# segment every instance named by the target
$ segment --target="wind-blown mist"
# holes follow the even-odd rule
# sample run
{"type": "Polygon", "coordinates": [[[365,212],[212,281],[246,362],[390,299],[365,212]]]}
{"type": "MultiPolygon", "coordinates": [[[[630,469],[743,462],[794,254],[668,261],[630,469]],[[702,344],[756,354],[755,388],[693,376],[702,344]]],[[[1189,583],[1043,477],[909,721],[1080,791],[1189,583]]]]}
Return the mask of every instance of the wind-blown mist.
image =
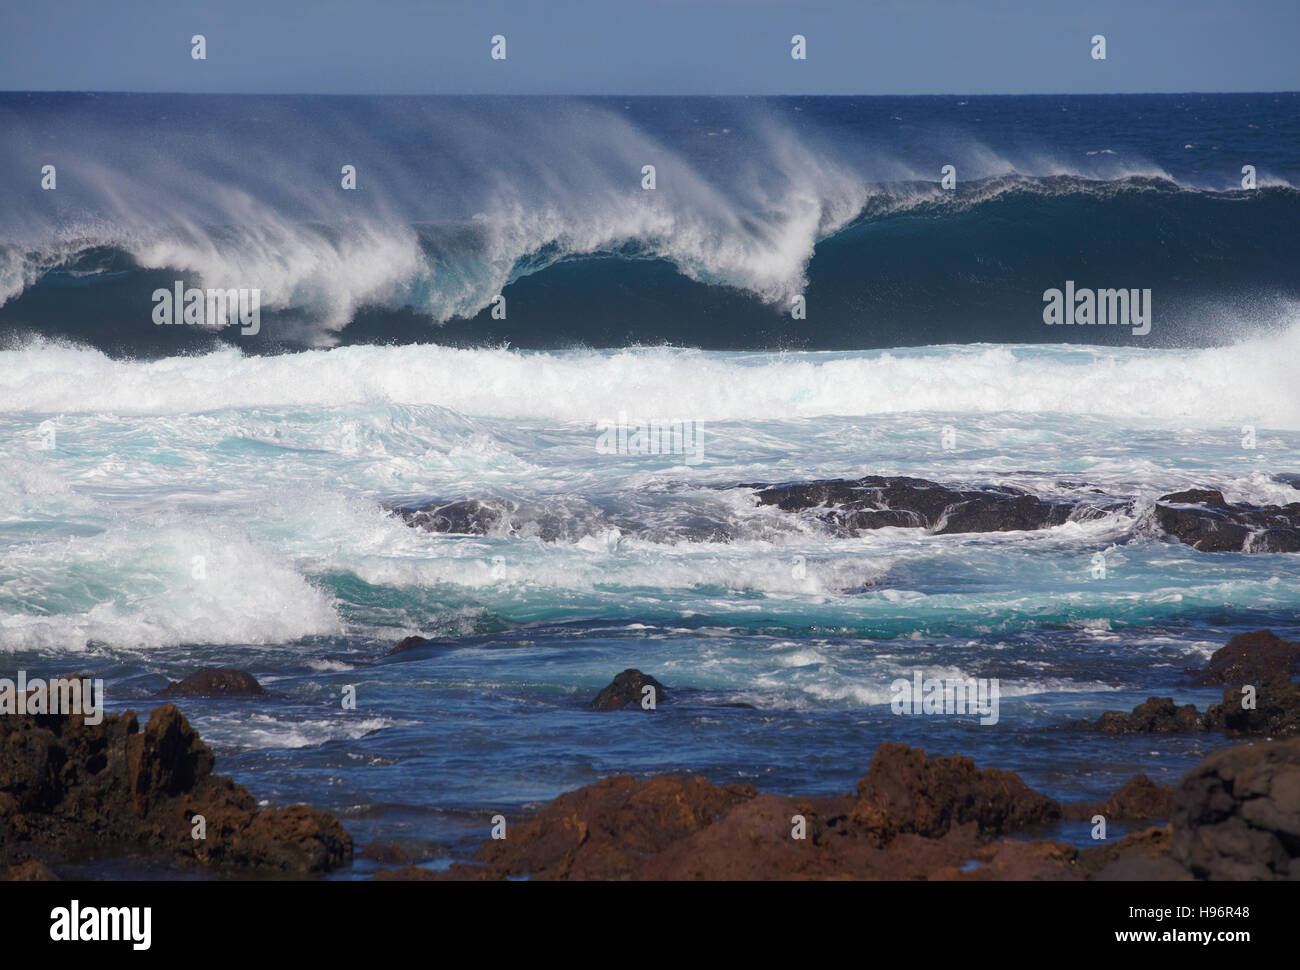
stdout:
{"type": "Polygon", "coordinates": [[[541,346],[665,341],[713,347],[872,347],[968,340],[1116,340],[1114,332],[1060,335],[1041,327],[1039,293],[1076,275],[1098,286],[1151,287],[1160,317],[1150,344],[1229,342],[1240,335],[1228,311],[1250,300],[1255,322],[1285,317],[1284,299],[1300,297],[1294,227],[1300,219],[1294,156],[1285,150],[1293,96],[1263,96],[1263,124],[1247,149],[1177,140],[1180,123],[1203,131],[1205,112],[1237,118],[1243,95],[1185,105],[1177,98],[1152,98],[1147,126],[1098,140],[1114,99],[490,99],[9,95],[0,101],[0,165],[27,174],[0,217],[0,328],[67,335],[125,351],[182,347],[200,335],[153,330],[149,294],[179,277],[194,287],[258,288],[270,323],[251,348],[379,339],[425,339],[541,346]],[[41,192],[37,175],[46,163],[58,167],[58,190],[41,192]],[[808,319],[796,325],[787,311],[799,293],[808,300],[808,319]],[[1257,167],[1258,189],[1240,189],[1241,161],[1257,167]],[[938,183],[942,165],[955,166],[958,188],[946,192],[938,183]],[[485,309],[502,292],[511,310],[505,323],[485,309]],[[342,165],[357,167],[357,190],[340,188],[342,165]],[[641,188],[645,165],[656,167],[655,190],[641,188]]]}

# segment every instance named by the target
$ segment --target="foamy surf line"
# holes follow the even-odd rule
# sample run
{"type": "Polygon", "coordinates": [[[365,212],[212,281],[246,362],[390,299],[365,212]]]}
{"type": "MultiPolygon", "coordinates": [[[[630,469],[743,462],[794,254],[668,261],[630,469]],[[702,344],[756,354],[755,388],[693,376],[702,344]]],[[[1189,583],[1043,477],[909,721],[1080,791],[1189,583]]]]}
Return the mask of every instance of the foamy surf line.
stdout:
{"type": "Polygon", "coordinates": [[[480,417],[587,423],[624,412],[712,421],[759,420],[920,412],[1108,415],[1125,422],[1215,426],[1238,420],[1283,430],[1300,429],[1300,388],[1292,363],[1300,356],[1300,324],[1284,331],[1219,349],[1175,350],[984,344],[855,352],[742,353],[640,347],[615,351],[522,352],[505,349],[458,349],[424,345],[397,347],[354,346],[271,356],[247,356],[234,349],[146,362],[113,359],[95,350],[40,340],[0,353],[0,413],[43,415],[98,413],[145,415],[204,413],[230,409],[385,404],[432,405],[480,417]]]}

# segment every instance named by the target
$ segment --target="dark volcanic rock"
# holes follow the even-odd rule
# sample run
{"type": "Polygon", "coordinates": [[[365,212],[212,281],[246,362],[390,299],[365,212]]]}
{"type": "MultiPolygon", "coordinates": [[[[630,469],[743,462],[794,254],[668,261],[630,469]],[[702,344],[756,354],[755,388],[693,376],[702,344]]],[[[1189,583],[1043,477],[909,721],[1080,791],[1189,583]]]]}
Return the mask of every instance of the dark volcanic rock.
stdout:
{"type": "Polygon", "coordinates": [[[614,530],[646,541],[662,543],[693,542],[730,542],[734,537],[727,523],[688,509],[674,521],[652,525],[640,520],[617,514],[576,496],[561,496],[526,504],[503,499],[468,499],[452,502],[435,502],[397,506],[391,510],[412,527],[440,533],[534,537],[546,542],[572,541],[614,530]]]}
{"type": "Polygon", "coordinates": [[[174,705],[166,704],[155,709],[142,733],[134,712],[104,716],[98,725],[87,724],[83,715],[13,715],[0,718],[0,867],[35,861],[47,864],[124,853],[165,854],[183,863],[230,866],[301,874],[332,869],[351,859],[352,839],[334,817],[302,806],[261,810],[249,792],[228,778],[212,775],[214,756],[174,705]],[[206,839],[194,839],[195,816],[205,818],[206,839]]]}
{"type": "Polygon", "coordinates": [[[882,844],[905,832],[934,838],[954,826],[975,822],[981,834],[996,834],[1061,818],[1061,808],[1055,801],[1030,789],[1015,773],[992,769],[979,770],[968,757],[939,757],[927,760],[924,750],[901,744],[882,744],[875,754],[867,775],[857,783],[858,799],[852,813],[852,825],[882,844]]]}
{"type": "Polygon", "coordinates": [[[632,705],[640,707],[643,699],[643,688],[648,685],[654,688],[653,696],[656,704],[667,700],[667,692],[663,685],[654,678],[635,669],[627,669],[617,675],[611,683],[600,691],[591,703],[591,707],[601,710],[612,710],[632,705]]]}
{"type": "Polygon", "coordinates": [[[1205,716],[1206,727],[1212,730],[1222,730],[1231,735],[1279,737],[1288,737],[1300,734],[1300,683],[1293,682],[1283,676],[1274,676],[1261,680],[1256,686],[1253,708],[1243,706],[1248,695],[1242,688],[1232,687],[1225,688],[1222,703],[1210,706],[1205,716]]]}
{"type": "Polygon", "coordinates": [[[1196,678],[1196,682],[1202,684],[1227,684],[1236,685],[1257,684],[1268,677],[1279,675],[1290,677],[1300,673],[1300,642],[1284,641],[1267,629],[1236,635],[1228,643],[1213,654],[1206,667],[1196,678]]]}
{"type": "Polygon", "coordinates": [[[1215,490],[1193,489],[1162,496],[1155,505],[1153,515],[1155,522],[1165,533],[1201,551],[1272,552],[1300,552],[1300,502],[1279,506],[1255,506],[1244,503],[1227,503],[1221,492],[1215,490]]]}
{"type": "Polygon", "coordinates": [[[865,530],[894,526],[922,528],[939,534],[1033,530],[1061,524],[1071,518],[1078,508],[1074,503],[1046,501],[1021,490],[1007,487],[957,489],[917,478],[868,476],[855,480],[830,480],[754,487],[759,504],[772,505],[789,512],[811,511],[839,532],[852,535],[865,530]]]}
{"type": "Polygon", "coordinates": [[[1173,857],[1199,878],[1218,880],[1294,879],[1300,876],[1300,739],[1236,747],[1210,756],[1184,778],[1175,797],[1173,817],[1173,857]]]}
{"type": "Polygon", "coordinates": [[[167,687],[157,692],[156,696],[165,697],[196,695],[251,696],[267,693],[252,675],[244,671],[232,669],[205,667],[179,681],[173,682],[167,687]]]}
{"type": "Polygon", "coordinates": [[[389,656],[418,649],[423,647],[439,645],[439,641],[412,635],[405,638],[397,643],[394,648],[385,655],[389,656]]]}
{"type": "Polygon", "coordinates": [[[487,535],[504,529],[510,531],[509,516],[517,510],[515,502],[501,501],[491,505],[475,498],[447,503],[399,507],[393,510],[411,526],[434,532],[474,535],[487,535]]]}
{"type": "Polygon", "coordinates": [[[1279,675],[1261,680],[1255,687],[1254,708],[1243,707],[1245,695],[1240,687],[1225,687],[1222,704],[1213,704],[1202,714],[1192,705],[1175,706],[1171,698],[1150,698],[1130,713],[1107,711],[1095,722],[1081,721],[1069,723],[1067,727],[1110,734],[1187,733],[1202,731],[1223,731],[1230,735],[1276,737],[1287,737],[1300,733],[1300,684],[1279,675]]]}
{"type": "Polygon", "coordinates": [[[1070,723],[1069,727],[1098,731],[1108,734],[1162,733],[1187,733],[1206,729],[1203,716],[1199,713],[1194,705],[1175,706],[1171,698],[1151,697],[1128,713],[1116,711],[1105,712],[1094,722],[1082,721],[1070,723]]]}

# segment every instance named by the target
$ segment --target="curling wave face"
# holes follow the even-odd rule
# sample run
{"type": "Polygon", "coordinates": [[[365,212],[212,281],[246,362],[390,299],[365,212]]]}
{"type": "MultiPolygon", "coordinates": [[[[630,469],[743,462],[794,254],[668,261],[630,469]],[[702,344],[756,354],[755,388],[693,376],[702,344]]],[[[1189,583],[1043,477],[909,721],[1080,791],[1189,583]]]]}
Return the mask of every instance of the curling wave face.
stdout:
{"type": "MultiPolygon", "coordinates": [[[[10,171],[40,171],[48,143],[60,144],[61,180],[53,193],[25,185],[0,219],[0,328],[76,337],[128,353],[166,353],[182,336],[153,329],[148,294],[178,278],[198,287],[257,288],[270,321],[255,349],[376,339],[503,340],[536,347],[666,340],[715,347],[879,347],[985,339],[1015,342],[1068,339],[1042,327],[1039,293],[1078,274],[1082,285],[1152,287],[1160,316],[1151,344],[1231,342],[1221,318],[1248,299],[1252,317],[1276,315],[1276,301],[1300,298],[1294,154],[1285,143],[1286,103],[1254,105],[1265,135],[1251,146],[1258,187],[1247,191],[1217,145],[1188,145],[1174,153],[1142,126],[1100,148],[1092,116],[1117,109],[1107,103],[1059,99],[719,99],[372,99],[10,95],[0,99],[1,161],[10,171]],[[498,293],[507,296],[511,324],[496,322],[487,310],[498,293]],[[809,318],[796,326],[788,311],[799,294],[808,300],[809,318]],[[1019,133],[1027,115],[1043,135],[1030,147],[1019,133]],[[340,188],[342,164],[357,167],[357,190],[340,188]],[[950,192],[939,180],[947,163],[959,180],[950,192]],[[655,167],[655,189],[643,189],[644,166],[655,167]]],[[[1147,109],[1170,124],[1203,125],[1205,111],[1235,118],[1242,106],[1225,96],[1206,105],[1158,99],[1147,109]]],[[[1074,340],[1117,339],[1105,329],[1074,340]]]]}

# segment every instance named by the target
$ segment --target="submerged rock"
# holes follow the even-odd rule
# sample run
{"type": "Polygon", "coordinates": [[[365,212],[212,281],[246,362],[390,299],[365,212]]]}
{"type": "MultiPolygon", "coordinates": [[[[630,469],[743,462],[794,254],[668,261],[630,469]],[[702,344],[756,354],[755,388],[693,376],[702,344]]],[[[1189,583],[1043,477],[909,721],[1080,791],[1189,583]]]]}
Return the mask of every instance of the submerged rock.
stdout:
{"type": "Polygon", "coordinates": [[[169,686],[157,692],[155,696],[162,697],[187,696],[247,696],[262,695],[266,692],[252,675],[244,671],[234,669],[205,667],[179,681],[171,682],[169,686]]]}
{"type": "Polygon", "coordinates": [[[86,858],[132,853],[167,855],[181,863],[245,868],[299,874],[327,871],[351,860],[353,840],[336,819],[302,805],[259,810],[254,797],[229,778],[212,775],[214,756],[174,704],[156,707],[142,732],[133,711],[105,716],[98,725],[87,724],[84,715],[12,715],[0,719],[0,868],[34,861],[49,865],[86,858]],[[196,817],[203,816],[204,838],[195,838],[196,817]]]}
{"type": "Polygon", "coordinates": [[[397,506],[390,510],[412,527],[438,533],[536,538],[546,542],[572,541],[613,532],[655,543],[698,542],[730,542],[734,536],[727,522],[688,509],[677,520],[650,524],[638,518],[614,513],[573,495],[527,504],[501,499],[468,499],[451,502],[438,501],[397,506]]]}

